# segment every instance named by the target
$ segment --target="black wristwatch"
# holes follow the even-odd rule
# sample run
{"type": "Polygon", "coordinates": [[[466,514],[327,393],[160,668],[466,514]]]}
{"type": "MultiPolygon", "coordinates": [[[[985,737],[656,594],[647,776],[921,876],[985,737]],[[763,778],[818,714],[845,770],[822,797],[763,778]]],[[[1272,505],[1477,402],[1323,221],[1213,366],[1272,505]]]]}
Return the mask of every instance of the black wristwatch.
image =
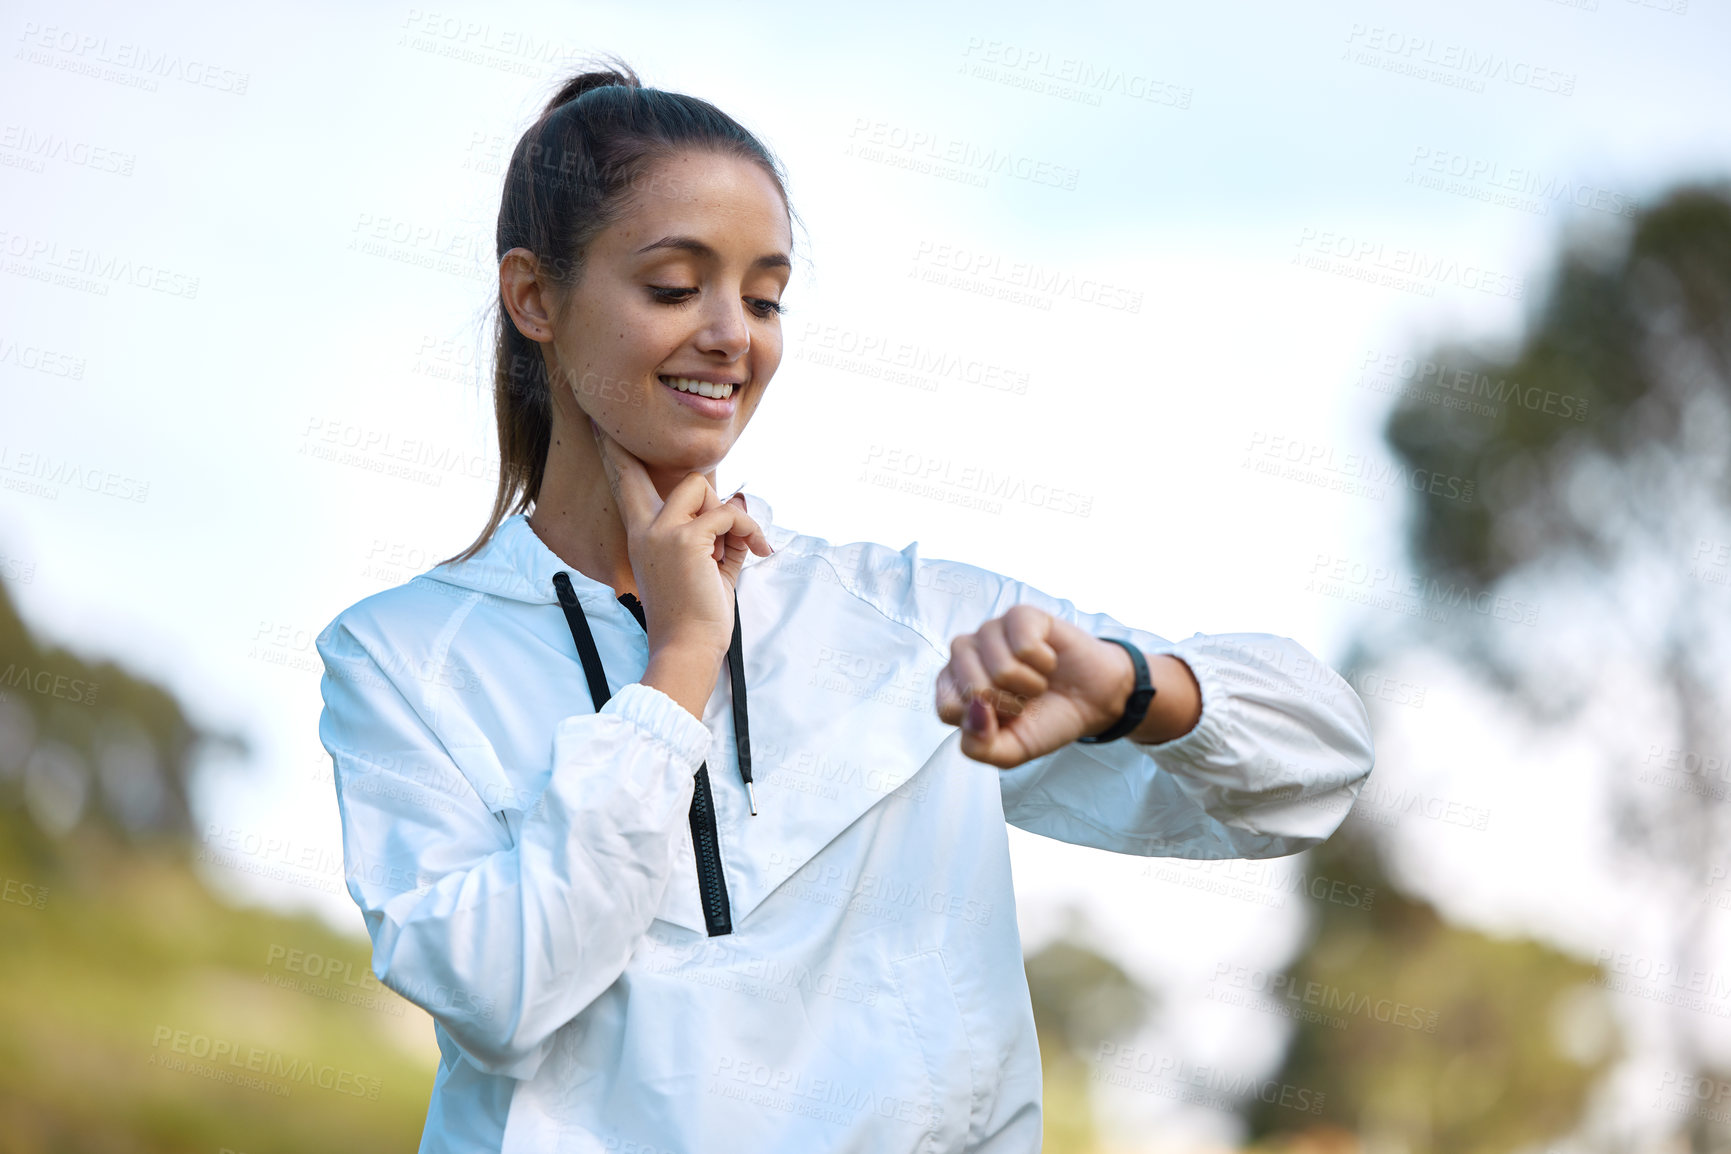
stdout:
{"type": "Polygon", "coordinates": [[[1114,741],[1134,731],[1145,718],[1147,710],[1156,693],[1145,658],[1136,646],[1120,638],[1099,638],[1120,645],[1129,653],[1135,670],[1135,685],[1127,700],[1124,712],[1120,719],[1109,728],[1097,734],[1076,739],[1079,743],[1094,744],[1114,741]]]}

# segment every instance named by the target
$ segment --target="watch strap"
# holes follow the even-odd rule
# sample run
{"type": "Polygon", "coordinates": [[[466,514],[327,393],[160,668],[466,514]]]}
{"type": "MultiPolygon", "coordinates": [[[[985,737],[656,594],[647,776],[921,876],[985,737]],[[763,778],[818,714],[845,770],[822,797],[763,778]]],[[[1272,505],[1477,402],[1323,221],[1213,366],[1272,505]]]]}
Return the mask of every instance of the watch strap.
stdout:
{"type": "Polygon", "coordinates": [[[1135,672],[1135,684],[1127,700],[1123,714],[1116,723],[1100,733],[1078,738],[1078,742],[1084,744],[1098,744],[1117,740],[1134,731],[1146,717],[1147,710],[1156,693],[1144,655],[1135,644],[1116,638],[1104,637],[1100,639],[1123,647],[1131,658],[1135,672]]]}

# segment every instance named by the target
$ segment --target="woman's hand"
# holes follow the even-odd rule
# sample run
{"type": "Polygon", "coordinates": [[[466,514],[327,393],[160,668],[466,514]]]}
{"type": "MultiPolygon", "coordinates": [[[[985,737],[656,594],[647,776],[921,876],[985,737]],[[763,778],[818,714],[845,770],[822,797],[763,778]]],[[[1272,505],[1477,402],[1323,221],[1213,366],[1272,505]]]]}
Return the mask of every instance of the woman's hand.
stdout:
{"type": "Polygon", "coordinates": [[[605,471],[624,525],[631,567],[645,614],[651,660],[662,650],[714,658],[716,664],[729,647],[733,626],[734,592],[747,550],[766,556],[772,551],[761,529],[740,504],[723,502],[703,474],[691,472],[662,499],[640,460],[591,423],[605,471]]]}
{"type": "Polygon", "coordinates": [[[1079,739],[1103,731],[1121,716],[1134,683],[1134,665],[1120,646],[1100,639],[1031,605],[1017,605],[971,634],[959,636],[951,642],[951,658],[936,680],[937,713],[945,723],[962,725],[961,750],[969,757],[1007,770],[1079,739]]]}

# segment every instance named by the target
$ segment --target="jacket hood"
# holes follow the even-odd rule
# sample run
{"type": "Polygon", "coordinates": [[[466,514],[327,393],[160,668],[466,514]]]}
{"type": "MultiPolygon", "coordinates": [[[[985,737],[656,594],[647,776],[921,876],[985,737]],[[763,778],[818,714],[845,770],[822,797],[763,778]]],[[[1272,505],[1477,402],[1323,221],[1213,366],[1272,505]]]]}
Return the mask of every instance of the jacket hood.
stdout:
{"type": "MultiPolygon", "coordinates": [[[[550,604],[558,601],[552,579],[559,571],[568,573],[580,600],[601,604],[614,602],[618,594],[610,587],[583,574],[554,554],[529,525],[527,515],[520,512],[504,519],[484,546],[467,560],[439,565],[421,575],[424,579],[530,604],[550,604]]],[[[751,493],[743,493],[748,512],[763,529],[772,547],[778,549],[798,534],[773,524],[773,511],[767,502],[751,493]]],[[[748,567],[763,558],[748,552],[744,564],[748,567]]]]}

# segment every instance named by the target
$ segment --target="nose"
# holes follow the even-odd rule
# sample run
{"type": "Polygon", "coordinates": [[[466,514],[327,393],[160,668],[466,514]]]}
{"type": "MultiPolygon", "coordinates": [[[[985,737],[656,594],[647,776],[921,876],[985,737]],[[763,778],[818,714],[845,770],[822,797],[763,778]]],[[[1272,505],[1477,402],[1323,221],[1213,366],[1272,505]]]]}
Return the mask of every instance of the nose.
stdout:
{"type": "Polygon", "coordinates": [[[731,300],[721,294],[712,294],[703,319],[704,323],[696,338],[699,349],[704,352],[716,354],[730,361],[739,359],[749,350],[751,342],[749,325],[744,314],[745,303],[736,296],[731,300]]]}

